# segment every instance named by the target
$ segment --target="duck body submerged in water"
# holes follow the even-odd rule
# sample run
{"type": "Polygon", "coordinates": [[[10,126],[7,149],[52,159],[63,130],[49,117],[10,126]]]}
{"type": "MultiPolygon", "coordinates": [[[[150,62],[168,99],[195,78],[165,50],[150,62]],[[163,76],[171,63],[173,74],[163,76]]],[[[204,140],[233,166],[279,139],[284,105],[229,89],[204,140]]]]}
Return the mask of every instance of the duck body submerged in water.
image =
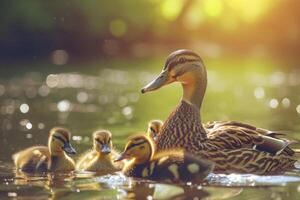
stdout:
{"type": "Polygon", "coordinates": [[[112,133],[106,130],[100,130],[93,133],[93,148],[92,150],[85,153],[79,158],[76,165],[76,169],[79,170],[83,170],[96,172],[102,174],[102,175],[115,172],[121,170],[123,166],[123,163],[119,163],[117,164],[113,162],[114,158],[118,157],[119,156],[117,152],[113,149],[112,142],[112,133]]]}
{"type": "Polygon", "coordinates": [[[288,146],[294,142],[283,139],[277,138],[280,134],[269,131],[246,124],[232,121],[212,122],[203,125],[201,122],[200,111],[207,84],[207,76],[206,69],[202,60],[197,54],[189,50],[179,50],[170,54],[160,75],[154,80],[142,89],[142,93],[156,90],[165,85],[175,82],[180,82],[183,88],[183,97],[179,104],[166,120],[156,140],[156,145],[157,151],[172,148],[183,148],[189,152],[198,155],[215,163],[215,172],[220,173],[242,173],[265,174],[276,174],[294,168],[294,164],[297,160],[295,152],[288,146]]]}
{"type": "Polygon", "coordinates": [[[197,156],[188,153],[181,149],[170,149],[166,150],[156,153],[152,140],[149,136],[143,134],[130,137],[126,145],[123,153],[114,161],[120,161],[124,159],[130,160],[125,163],[123,170],[124,174],[131,177],[142,178],[159,181],[176,182],[191,182],[198,183],[202,182],[205,177],[212,171],[214,164],[197,156]]]}
{"type": "Polygon", "coordinates": [[[17,169],[28,173],[45,172],[49,171],[53,172],[60,171],[73,171],[75,168],[75,164],[72,158],[71,158],[66,154],[71,154],[71,155],[76,153],[75,149],[71,146],[70,141],[71,137],[71,133],[66,129],[58,127],[55,127],[50,130],[48,141],[48,146],[34,146],[18,152],[12,156],[14,162],[17,169]]]}

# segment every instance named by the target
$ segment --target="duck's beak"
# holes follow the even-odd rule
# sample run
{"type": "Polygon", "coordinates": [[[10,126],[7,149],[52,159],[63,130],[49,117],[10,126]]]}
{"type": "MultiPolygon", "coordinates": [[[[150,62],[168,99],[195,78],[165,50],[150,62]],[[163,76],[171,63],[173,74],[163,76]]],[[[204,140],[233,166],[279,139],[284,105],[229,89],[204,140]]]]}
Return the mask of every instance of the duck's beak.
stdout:
{"type": "Polygon", "coordinates": [[[124,160],[124,159],[128,159],[130,157],[125,153],[127,152],[124,152],[120,154],[119,157],[117,157],[114,161],[114,162],[118,162],[124,160]]]}
{"type": "Polygon", "coordinates": [[[107,145],[109,144],[103,144],[101,148],[101,152],[107,154],[111,153],[111,148],[107,145]]]}
{"type": "Polygon", "coordinates": [[[64,144],[63,149],[66,153],[72,155],[76,154],[76,151],[69,142],[68,142],[64,144]]]}
{"type": "Polygon", "coordinates": [[[145,93],[147,92],[156,90],[167,84],[171,83],[173,81],[171,80],[170,79],[170,78],[168,70],[163,70],[157,78],[152,81],[144,87],[141,89],[141,93],[145,93]]]}

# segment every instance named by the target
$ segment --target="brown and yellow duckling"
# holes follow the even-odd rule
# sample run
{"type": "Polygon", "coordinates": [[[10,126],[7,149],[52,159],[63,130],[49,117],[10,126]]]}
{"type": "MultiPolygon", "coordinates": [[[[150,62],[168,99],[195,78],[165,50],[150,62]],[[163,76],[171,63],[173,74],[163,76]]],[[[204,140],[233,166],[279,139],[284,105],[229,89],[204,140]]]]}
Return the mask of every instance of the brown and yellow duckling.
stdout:
{"type": "Polygon", "coordinates": [[[71,171],[75,169],[75,164],[73,160],[66,154],[71,154],[71,155],[76,153],[75,149],[70,145],[71,133],[67,129],[58,127],[54,127],[50,131],[48,142],[48,146],[33,146],[19,152],[15,153],[12,157],[15,164],[16,168],[29,173],[40,172],[53,171],[51,172],[58,171],[71,171]]]}
{"type": "Polygon", "coordinates": [[[279,134],[239,122],[214,122],[206,124],[201,124],[200,110],[206,89],[207,85],[207,74],[205,66],[199,55],[192,51],[188,50],[178,50],[169,55],[162,71],[158,77],[142,89],[142,93],[156,90],[166,85],[176,82],[180,82],[183,89],[183,94],[181,102],[169,116],[165,122],[156,140],[156,147],[158,151],[171,148],[183,148],[188,151],[207,159],[212,160],[215,164],[215,172],[226,173],[243,173],[266,174],[272,174],[277,173],[294,168],[294,164],[297,160],[295,153],[289,146],[293,142],[285,139],[278,138],[279,134]]]}
{"type": "Polygon", "coordinates": [[[154,148],[152,141],[148,136],[140,134],[142,135],[138,135],[130,137],[125,147],[124,151],[116,161],[120,161],[124,159],[130,160],[125,165],[123,169],[124,174],[131,177],[151,179],[150,180],[164,181],[181,182],[179,181],[188,182],[201,182],[212,170],[214,165],[212,163],[178,149],[164,151],[156,154],[154,148]]]}
{"type": "Polygon", "coordinates": [[[147,135],[155,141],[156,140],[159,133],[163,125],[163,121],[159,120],[155,119],[157,120],[151,120],[148,124],[147,135]]]}
{"type": "Polygon", "coordinates": [[[100,130],[93,133],[93,148],[91,151],[87,152],[80,158],[79,159],[76,165],[76,169],[79,170],[83,170],[92,171],[104,174],[111,173],[118,171],[120,171],[124,164],[120,163],[114,163],[113,160],[120,155],[113,149],[112,142],[112,133],[106,130],[100,130]]]}

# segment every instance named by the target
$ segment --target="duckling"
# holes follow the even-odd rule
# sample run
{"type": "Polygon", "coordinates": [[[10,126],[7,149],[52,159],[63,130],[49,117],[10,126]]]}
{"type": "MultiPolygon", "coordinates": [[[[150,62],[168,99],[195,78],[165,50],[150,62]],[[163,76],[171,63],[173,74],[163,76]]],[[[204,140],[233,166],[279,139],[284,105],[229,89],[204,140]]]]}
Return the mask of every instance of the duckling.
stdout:
{"type": "Polygon", "coordinates": [[[30,173],[52,171],[52,172],[59,171],[71,171],[75,169],[75,164],[72,158],[71,158],[66,154],[70,154],[72,155],[76,153],[75,149],[71,146],[70,141],[71,135],[70,131],[64,128],[56,127],[50,130],[48,142],[48,146],[34,146],[18,152],[13,155],[12,158],[17,169],[19,169],[22,171],[30,173]]]}
{"type": "Polygon", "coordinates": [[[76,165],[76,169],[79,170],[96,171],[99,173],[106,174],[115,172],[121,170],[122,166],[122,163],[115,163],[114,164],[113,159],[119,156],[117,152],[113,149],[112,144],[112,135],[110,131],[104,130],[100,130],[93,133],[93,150],[87,152],[82,155],[79,159],[76,165]]]}
{"type": "Polygon", "coordinates": [[[295,142],[282,138],[278,138],[281,134],[239,122],[214,122],[202,125],[201,120],[200,111],[207,86],[207,74],[205,64],[199,55],[190,50],[181,49],[174,52],[169,55],[161,72],[158,76],[141,90],[142,93],[158,90],[164,86],[176,82],[181,83],[183,90],[182,98],[180,103],[165,121],[163,126],[156,140],[156,147],[157,151],[173,148],[182,148],[189,152],[210,160],[215,163],[215,172],[220,173],[242,173],[265,174],[274,174],[283,172],[295,168],[294,165],[298,158],[296,153],[300,150],[292,149],[289,145],[295,142]]]}
{"type": "Polygon", "coordinates": [[[156,141],[158,135],[163,125],[163,122],[160,120],[151,120],[148,124],[147,135],[155,141],[156,141]]]}
{"type": "Polygon", "coordinates": [[[214,165],[210,162],[183,151],[179,149],[171,149],[164,151],[160,152],[156,154],[154,148],[152,140],[147,136],[143,134],[139,134],[141,135],[132,136],[128,141],[125,147],[124,152],[119,155],[121,156],[114,161],[117,162],[125,159],[129,159],[130,161],[126,163],[123,169],[123,173],[128,176],[139,178],[144,178],[152,180],[161,181],[182,182],[201,182],[212,170],[214,165]]]}

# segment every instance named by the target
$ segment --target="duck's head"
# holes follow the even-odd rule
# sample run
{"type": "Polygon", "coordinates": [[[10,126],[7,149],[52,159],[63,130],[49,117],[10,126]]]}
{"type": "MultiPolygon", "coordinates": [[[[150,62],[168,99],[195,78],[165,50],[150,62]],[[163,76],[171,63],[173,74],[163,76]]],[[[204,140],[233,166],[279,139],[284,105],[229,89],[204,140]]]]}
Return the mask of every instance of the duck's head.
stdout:
{"type": "Polygon", "coordinates": [[[138,134],[140,135],[136,135],[129,138],[127,143],[126,143],[124,151],[120,154],[120,156],[114,161],[120,161],[126,159],[130,160],[134,159],[134,161],[136,164],[140,164],[148,161],[151,160],[152,157],[154,152],[153,144],[150,138],[148,137],[144,134],[138,134]]]}
{"type": "Polygon", "coordinates": [[[112,136],[111,132],[106,130],[100,130],[93,133],[93,146],[96,151],[101,154],[105,154],[107,155],[111,153],[112,147],[112,139],[111,141],[112,136]]]}
{"type": "Polygon", "coordinates": [[[64,152],[68,154],[76,154],[76,152],[74,148],[72,146],[70,142],[71,138],[71,134],[70,131],[64,128],[59,127],[55,127],[50,130],[50,133],[48,143],[49,148],[51,155],[60,155],[64,152]]]}
{"type": "Polygon", "coordinates": [[[192,51],[183,49],[184,50],[178,50],[170,54],[167,59],[164,67],[161,73],[151,82],[141,89],[141,92],[144,93],[156,90],[164,86],[174,82],[180,82],[184,89],[184,95],[183,99],[197,106],[200,106],[205,92],[207,80],[206,70],[202,60],[199,55],[192,51]]]}
{"type": "Polygon", "coordinates": [[[148,124],[148,128],[147,132],[148,136],[154,140],[154,141],[156,140],[159,133],[163,125],[163,122],[160,120],[151,120],[148,124]]]}
{"type": "Polygon", "coordinates": [[[144,93],[151,91],[156,90],[163,86],[177,81],[182,83],[187,84],[192,82],[199,78],[206,79],[206,71],[202,60],[199,55],[192,51],[183,49],[184,50],[178,50],[170,54],[167,59],[164,67],[162,71],[156,79],[155,79],[143,88],[142,88],[141,92],[144,93]],[[202,75],[204,77],[198,77],[202,75]]]}

